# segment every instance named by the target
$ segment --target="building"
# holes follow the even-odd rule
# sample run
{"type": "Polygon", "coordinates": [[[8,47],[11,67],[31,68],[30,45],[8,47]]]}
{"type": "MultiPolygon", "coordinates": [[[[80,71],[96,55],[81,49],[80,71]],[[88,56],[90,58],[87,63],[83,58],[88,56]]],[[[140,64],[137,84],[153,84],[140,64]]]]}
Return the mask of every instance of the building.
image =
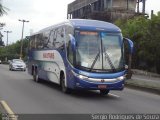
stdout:
{"type": "Polygon", "coordinates": [[[134,16],[137,13],[135,12],[136,8],[137,0],[75,0],[75,1],[71,3],[68,5],[68,9],[67,18],[70,19],[78,18],[89,19],[94,19],[106,21],[112,22],[118,19],[127,19],[134,16]]]}

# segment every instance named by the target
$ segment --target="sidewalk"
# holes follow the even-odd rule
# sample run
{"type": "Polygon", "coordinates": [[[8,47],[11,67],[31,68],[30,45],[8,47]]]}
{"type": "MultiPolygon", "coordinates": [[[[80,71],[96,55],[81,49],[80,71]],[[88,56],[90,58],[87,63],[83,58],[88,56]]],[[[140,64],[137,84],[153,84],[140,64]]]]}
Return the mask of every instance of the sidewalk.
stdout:
{"type": "Polygon", "coordinates": [[[160,95],[160,79],[159,75],[153,76],[155,75],[150,74],[146,74],[144,71],[145,75],[144,73],[143,75],[141,71],[140,74],[136,73],[133,74],[131,79],[127,80],[126,81],[126,86],[132,88],[143,90],[149,92],[155,93],[160,95]]]}

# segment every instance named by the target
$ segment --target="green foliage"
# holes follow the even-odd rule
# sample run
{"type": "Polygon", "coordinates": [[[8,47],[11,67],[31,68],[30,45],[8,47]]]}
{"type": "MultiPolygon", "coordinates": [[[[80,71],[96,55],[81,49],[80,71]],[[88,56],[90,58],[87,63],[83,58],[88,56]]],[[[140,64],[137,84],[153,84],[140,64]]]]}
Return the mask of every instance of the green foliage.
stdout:
{"type": "MultiPolygon", "coordinates": [[[[4,14],[8,14],[7,13],[6,11],[10,10],[2,5],[2,1],[0,0],[0,17],[4,15],[4,14]]],[[[4,42],[2,40],[3,35],[2,35],[0,31],[0,46],[4,46],[4,42]]],[[[5,27],[5,23],[0,23],[0,30],[4,25],[5,27]]]]}
{"type": "Polygon", "coordinates": [[[4,46],[4,42],[0,39],[0,46],[4,46]]]}
{"type": "MultiPolygon", "coordinates": [[[[1,47],[0,50],[0,59],[3,61],[7,60],[6,59],[7,57],[8,60],[16,58],[17,58],[21,57],[18,55],[20,55],[21,41],[17,41],[17,42],[12,44],[5,47],[1,47]]],[[[24,59],[27,55],[27,51],[28,41],[29,40],[25,39],[23,41],[23,57],[24,59]]]]}
{"type": "Polygon", "coordinates": [[[136,17],[127,21],[121,20],[116,21],[116,23],[122,30],[123,36],[130,38],[132,40],[133,40],[135,48],[135,52],[133,56],[133,67],[150,71],[160,73],[160,51],[159,53],[160,45],[160,32],[159,34],[160,26],[160,13],[159,11],[158,15],[153,15],[152,19],[146,19],[146,18],[142,16],[136,17]]]}

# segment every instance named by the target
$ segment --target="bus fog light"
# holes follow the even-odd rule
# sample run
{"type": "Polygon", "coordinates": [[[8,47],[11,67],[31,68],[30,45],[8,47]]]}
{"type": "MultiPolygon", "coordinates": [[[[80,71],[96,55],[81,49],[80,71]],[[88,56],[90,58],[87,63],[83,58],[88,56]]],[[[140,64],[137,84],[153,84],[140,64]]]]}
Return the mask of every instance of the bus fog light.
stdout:
{"type": "Polygon", "coordinates": [[[76,86],[80,86],[80,83],[76,83],[76,86]]]}

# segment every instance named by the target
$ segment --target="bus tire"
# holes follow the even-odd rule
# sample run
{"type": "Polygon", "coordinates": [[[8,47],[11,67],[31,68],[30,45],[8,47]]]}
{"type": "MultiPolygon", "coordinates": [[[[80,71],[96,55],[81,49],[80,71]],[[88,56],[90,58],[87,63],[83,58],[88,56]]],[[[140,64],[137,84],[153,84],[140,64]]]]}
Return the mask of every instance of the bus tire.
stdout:
{"type": "Polygon", "coordinates": [[[100,90],[100,94],[103,95],[108,95],[108,94],[110,90],[100,90]]]}
{"type": "Polygon", "coordinates": [[[65,86],[65,75],[63,74],[61,74],[60,79],[60,83],[62,92],[67,93],[71,93],[71,90],[65,86]]]}
{"type": "Polygon", "coordinates": [[[39,81],[40,83],[40,78],[39,78],[37,70],[35,69],[33,72],[33,80],[38,83],[39,81]]]}

